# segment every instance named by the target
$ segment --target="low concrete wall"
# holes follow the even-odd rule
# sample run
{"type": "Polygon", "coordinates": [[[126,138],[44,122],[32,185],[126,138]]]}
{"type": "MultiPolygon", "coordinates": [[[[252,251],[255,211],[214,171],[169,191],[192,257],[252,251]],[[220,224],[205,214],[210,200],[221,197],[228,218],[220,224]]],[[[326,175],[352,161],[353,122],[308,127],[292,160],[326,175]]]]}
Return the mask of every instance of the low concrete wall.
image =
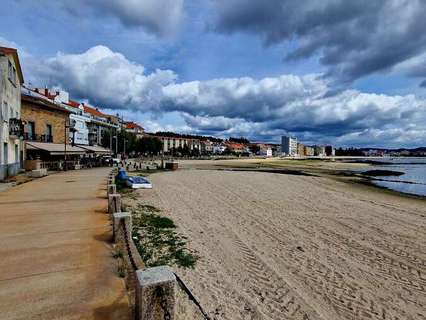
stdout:
{"type": "Polygon", "coordinates": [[[18,174],[20,166],[20,163],[12,163],[14,164],[0,165],[0,181],[2,181],[6,179],[14,176],[18,174]]]}

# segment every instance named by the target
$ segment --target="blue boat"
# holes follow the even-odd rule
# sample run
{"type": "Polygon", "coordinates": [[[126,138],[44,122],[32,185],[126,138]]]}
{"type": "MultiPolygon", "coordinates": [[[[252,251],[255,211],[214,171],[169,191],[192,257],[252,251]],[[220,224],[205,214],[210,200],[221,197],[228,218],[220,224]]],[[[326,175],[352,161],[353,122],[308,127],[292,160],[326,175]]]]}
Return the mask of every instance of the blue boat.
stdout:
{"type": "Polygon", "coordinates": [[[126,181],[127,186],[128,186],[133,189],[152,189],[152,185],[150,181],[143,177],[137,176],[131,176],[133,177],[128,177],[126,181]]]}

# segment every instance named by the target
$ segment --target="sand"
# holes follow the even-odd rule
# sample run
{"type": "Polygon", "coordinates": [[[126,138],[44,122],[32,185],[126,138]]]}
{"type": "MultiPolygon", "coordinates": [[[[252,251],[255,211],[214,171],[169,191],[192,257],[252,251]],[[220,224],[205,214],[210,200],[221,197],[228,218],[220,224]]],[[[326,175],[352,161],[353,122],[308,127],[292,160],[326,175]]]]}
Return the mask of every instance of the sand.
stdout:
{"type": "Polygon", "coordinates": [[[407,198],[377,191],[373,188],[335,181],[327,178],[251,172],[230,172],[207,170],[181,170],[150,175],[155,189],[139,191],[141,202],[162,208],[165,214],[173,219],[181,232],[190,239],[190,246],[200,257],[194,270],[177,270],[214,319],[412,319],[426,319],[426,201],[407,198]]]}

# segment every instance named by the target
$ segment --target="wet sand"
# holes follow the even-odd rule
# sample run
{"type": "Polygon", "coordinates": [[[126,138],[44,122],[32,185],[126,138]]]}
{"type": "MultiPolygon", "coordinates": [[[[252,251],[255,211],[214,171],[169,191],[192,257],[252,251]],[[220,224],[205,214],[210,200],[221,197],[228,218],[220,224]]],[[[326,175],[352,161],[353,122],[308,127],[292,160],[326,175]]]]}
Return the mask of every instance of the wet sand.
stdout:
{"type": "Polygon", "coordinates": [[[194,270],[178,270],[214,319],[426,319],[426,201],[387,193],[368,187],[340,182],[324,177],[301,176],[253,172],[238,172],[203,170],[181,170],[151,175],[154,189],[140,191],[139,201],[162,208],[165,215],[170,216],[190,241],[190,247],[196,251],[200,258],[194,270]]]}

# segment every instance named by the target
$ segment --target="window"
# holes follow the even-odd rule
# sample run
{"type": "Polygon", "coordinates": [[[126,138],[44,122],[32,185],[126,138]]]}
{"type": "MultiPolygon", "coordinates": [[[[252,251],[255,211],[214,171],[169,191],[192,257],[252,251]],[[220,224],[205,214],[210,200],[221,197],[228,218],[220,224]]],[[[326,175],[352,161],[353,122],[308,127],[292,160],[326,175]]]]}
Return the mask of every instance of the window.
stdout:
{"type": "Polygon", "coordinates": [[[4,151],[3,153],[4,157],[3,162],[4,164],[8,164],[8,143],[4,143],[4,147],[3,145],[4,151]]]}
{"type": "Polygon", "coordinates": [[[50,124],[46,124],[46,142],[52,142],[52,126],[50,124]]]}
{"type": "Polygon", "coordinates": [[[14,66],[12,64],[10,60],[8,62],[8,77],[11,82],[15,85],[16,85],[16,70],[14,66]]]}
{"type": "Polygon", "coordinates": [[[27,126],[28,140],[34,140],[35,130],[35,123],[33,122],[28,122],[27,126]]]}
{"type": "Polygon", "coordinates": [[[19,163],[19,147],[16,143],[15,146],[15,158],[14,162],[17,163],[19,163]]]}
{"type": "Polygon", "coordinates": [[[3,108],[3,119],[4,121],[8,121],[8,105],[6,101],[4,101],[3,108]]]}

